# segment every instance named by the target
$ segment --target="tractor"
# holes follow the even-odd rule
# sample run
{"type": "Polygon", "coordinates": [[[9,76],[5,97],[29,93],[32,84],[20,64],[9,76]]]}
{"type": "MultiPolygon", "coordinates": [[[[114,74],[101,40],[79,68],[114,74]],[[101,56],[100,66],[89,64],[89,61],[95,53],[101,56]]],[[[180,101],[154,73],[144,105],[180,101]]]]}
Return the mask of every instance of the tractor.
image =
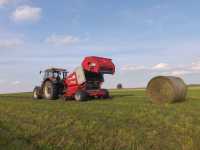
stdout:
{"type": "Polygon", "coordinates": [[[44,73],[43,82],[42,80],[41,86],[36,86],[33,91],[33,98],[35,99],[39,99],[43,98],[51,100],[56,99],[60,96],[58,95],[63,95],[64,87],[64,80],[67,74],[67,71],[65,69],[57,68],[48,68],[50,69],[46,69],[44,72],[40,71],[40,74],[44,73]]]}
{"type": "Polygon", "coordinates": [[[33,97],[36,99],[42,98],[49,99],[56,99],[60,96],[62,96],[65,100],[69,100],[74,99],[77,101],[83,101],[87,100],[91,98],[102,98],[104,99],[109,98],[109,94],[108,90],[104,89],[101,88],[104,81],[104,74],[114,74],[115,72],[115,67],[111,59],[93,56],[89,56],[91,57],[86,57],[83,61],[80,67],[77,67],[72,73],[68,74],[66,70],[62,69],[58,69],[54,68],[45,70],[45,76],[43,81],[41,87],[35,87],[33,94],[33,97]]]}

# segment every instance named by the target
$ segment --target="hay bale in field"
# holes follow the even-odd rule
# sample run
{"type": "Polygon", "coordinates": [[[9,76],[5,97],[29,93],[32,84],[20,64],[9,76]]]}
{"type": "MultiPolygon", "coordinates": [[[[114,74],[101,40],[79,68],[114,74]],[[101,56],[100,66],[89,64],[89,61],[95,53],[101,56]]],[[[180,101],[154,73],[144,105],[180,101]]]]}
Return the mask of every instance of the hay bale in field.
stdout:
{"type": "Polygon", "coordinates": [[[187,91],[187,87],[183,80],[182,79],[178,77],[168,76],[159,76],[150,80],[147,87],[147,94],[151,100],[152,102],[159,103],[163,103],[168,102],[172,103],[173,102],[177,102],[184,101],[186,97],[187,91]]]}

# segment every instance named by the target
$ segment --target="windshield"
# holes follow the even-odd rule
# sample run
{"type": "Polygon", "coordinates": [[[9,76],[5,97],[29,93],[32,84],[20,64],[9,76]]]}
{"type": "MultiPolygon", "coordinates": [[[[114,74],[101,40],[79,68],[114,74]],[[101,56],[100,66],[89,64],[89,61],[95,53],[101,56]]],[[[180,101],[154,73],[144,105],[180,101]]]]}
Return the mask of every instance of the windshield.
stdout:
{"type": "Polygon", "coordinates": [[[51,78],[64,79],[66,75],[66,72],[61,72],[56,71],[52,72],[45,72],[44,78],[51,78]]]}

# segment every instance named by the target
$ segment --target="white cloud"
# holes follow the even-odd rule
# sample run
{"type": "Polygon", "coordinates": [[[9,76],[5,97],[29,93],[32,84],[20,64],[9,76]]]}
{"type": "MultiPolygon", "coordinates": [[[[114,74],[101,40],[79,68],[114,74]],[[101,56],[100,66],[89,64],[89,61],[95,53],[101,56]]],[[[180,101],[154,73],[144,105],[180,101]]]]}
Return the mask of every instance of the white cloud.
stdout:
{"type": "Polygon", "coordinates": [[[0,48],[15,48],[21,46],[23,43],[24,42],[20,39],[11,39],[7,40],[9,39],[4,40],[6,39],[2,40],[0,38],[0,48]]]}
{"type": "Polygon", "coordinates": [[[196,70],[196,71],[200,70],[200,61],[198,62],[193,62],[191,68],[192,70],[196,70]]]}
{"type": "Polygon", "coordinates": [[[23,5],[25,6],[21,6],[17,8],[16,9],[12,14],[12,19],[15,21],[19,22],[23,21],[21,22],[26,21],[37,21],[41,18],[42,10],[41,8],[28,6],[29,5],[23,5]]]}
{"type": "Polygon", "coordinates": [[[14,0],[0,0],[0,6],[3,6],[8,4],[12,2],[14,0]]]}
{"type": "Polygon", "coordinates": [[[15,81],[10,84],[17,85],[21,83],[22,82],[18,81],[15,81]]]}
{"type": "Polygon", "coordinates": [[[196,61],[198,62],[193,62],[192,64],[188,65],[183,65],[171,68],[170,67],[168,72],[163,72],[162,74],[170,75],[175,76],[182,76],[190,74],[200,74],[200,61],[196,61]]]}
{"type": "Polygon", "coordinates": [[[125,65],[121,67],[121,70],[128,71],[138,71],[143,70],[149,73],[154,73],[164,75],[178,76],[182,76],[190,74],[200,74],[200,61],[196,61],[198,62],[194,62],[189,65],[182,65],[170,66],[169,64],[163,63],[159,63],[156,65],[152,67],[141,65],[125,65]]]}
{"type": "Polygon", "coordinates": [[[192,72],[185,70],[175,70],[171,72],[170,75],[175,76],[181,76],[192,73],[192,72]]]}
{"type": "Polygon", "coordinates": [[[126,71],[136,71],[145,69],[145,67],[141,65],[142,66],[138,65],[125,65],[121,67],[121,70],[126,71]]]}
{"type": "Polygon", "coordinates": [[[52,35],[45,40],[47,43],[48,43],[56,45],[69,45],[74,44],[79,42],[81,40],[77,37],[75,37],[70,35],[60,36],[56,35],[52,35]]]}
{"type": "Polygon", "coordinates": [[[156,64],[155,67],[154,65],[152,69],[157,69],[155,70],[159,69],[157,70],[164,69],[169,69],[169,64],[163,63],[158,63],[160,64],[156,64]]]}
{"type": "Polygon", "coordinates": [[[141,65],[125,65],[121,67],[121,70],[149,70],[147,71],[154,70],[161,70],[170,69],[169,65],[165,63],[160,63],[158,64],[157,64],[154,66],[153,67],[141,65]]]}

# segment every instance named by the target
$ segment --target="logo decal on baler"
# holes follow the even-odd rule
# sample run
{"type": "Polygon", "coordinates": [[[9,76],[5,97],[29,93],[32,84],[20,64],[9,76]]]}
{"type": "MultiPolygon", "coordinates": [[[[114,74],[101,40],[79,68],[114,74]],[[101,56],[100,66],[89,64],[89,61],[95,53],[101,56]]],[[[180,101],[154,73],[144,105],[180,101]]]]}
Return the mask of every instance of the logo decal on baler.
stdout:
{"type": "Polygon", "coordinates": [[[89,66],[91,67],[95,67],[96,65],[96,63],[90,63],[89,66]]]}

